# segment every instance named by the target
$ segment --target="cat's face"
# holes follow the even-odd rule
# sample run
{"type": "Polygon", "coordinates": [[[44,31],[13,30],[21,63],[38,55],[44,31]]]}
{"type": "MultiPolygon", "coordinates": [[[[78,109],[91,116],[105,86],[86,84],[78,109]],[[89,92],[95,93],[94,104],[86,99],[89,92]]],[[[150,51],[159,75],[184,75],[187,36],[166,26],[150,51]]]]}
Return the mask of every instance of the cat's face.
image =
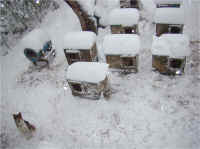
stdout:
{"type": "Polygon", "coordinates": [[[13,114],[13,117],[16,122],[20,122],[21,119],[22,121],[22,116],[20,112],[17,114],[13,114]]]}

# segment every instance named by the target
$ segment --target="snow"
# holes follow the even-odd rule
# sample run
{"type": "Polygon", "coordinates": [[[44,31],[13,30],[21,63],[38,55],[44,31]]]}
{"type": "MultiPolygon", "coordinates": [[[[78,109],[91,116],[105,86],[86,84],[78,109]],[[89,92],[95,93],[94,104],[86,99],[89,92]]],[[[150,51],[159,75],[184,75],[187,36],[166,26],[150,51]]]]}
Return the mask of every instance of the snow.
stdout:
{"type": "Polygon", "coordinates": [[[64,149],[64,146],[60,146],[59,144],[59,146],[49,142],[45,141],[41,141],[38,145],[39,146],[35,149],[64,149]]]}
{"type": "Polygon", "coordinates": [[[183,0],[155,0],[153,1],[157,4],[179,4],[183,3],[183,0]]]}
{"type": "Polygon", "coordinates": [[[118,0],[97,0],[96,3],[96,5],[94,9],[94,14],[100,18],[100,23],[105,26],[107,26],[109,23],[109,17],[108,15],[113,9],[120,8],[120,1],[118,0]]]}
{"type": "Polygon", "coordinates": [[[108,10],[112,9],[113,8],[118,8],[116,7],[120,6],[120,1],[118,0],[98,0],[97,3],[97,5],[95,7],[95,11],[94,12],[96,16],[101,17],[105,14],[102,13],[106,13],[103,11],[103,9],[108,8],[108,10]]]}
{"type": "Polygon", "coordinates": [[[83,49],[87,50],[91,48],[95,44],[96,40],[96,34],[90,31],[82,31],[78,32],[71,32],[67,34],[66,35],[64,38],[64,48],[69,49],[83,49]]]}
{"type": "Polygon", "coordinates": [[[67,79],[69,80],[76,81],[80,81],[92,83],[98,83],[104,80],[108,74],[108,64],[104,63],[92,62],[76,62],[69,66],[67,72],[67,79]]]}
{"type": "Polygon", "coordinates": [[[189,45],[189,41],[187,37],[185,35],[181,34],[164,34],[159,37],[155,37],[155,38],[152,45],[152,54],[155,55],[163,55],[177,58],[180,57],[189,56],[191,52],[189,45]]]}
{"type": "Polygon", "coordinates": [[[109,17],[109,25],[117,25],[128,26],[132,26],[136,24],[138,24],[139,18],[139,13],[137,9],[133,8],[124,8],[120,9],[115,9],[110,12],[109,17]]]}
{"type": "MultiPolygon", "coordinates": [[[[34,69],[27,59],[23,55],[23,46],[20,41],[9,54],[0,58],[2,75],[0,73],[2,83],[0,109],[0,122],[1,126],[0,137],[1,141],[0,148],[5,149],[44,149],[48,148],[61,149],[123,149],[130,149],[134,148],[141,149],[199,149],[200,143],[200,127],[199,123],[200,117],[200,93],[199,51],[192,43],[190,46],[192,52],[187,61],[184,75],[175,77],[162,75],[152,71],[151,46],[155,26],[152,22],[153,11],[154,6],[151,0],[143,0],[145,12],[146,16],[139,22],[141,45],[139,64],[139,73],[126,75],[110,72],[110,81],[112,89],[112,94],[110,100],[105,100],[102,96],[100,100],[85,100],[71,95],[71,91],[66,81],[66,72],[68,65],[63,52],[64,45],[63,38],[67,33],[81,30],[80,24],[77,17],[69,6],[61,0],[57,0],[61,6],[57,11],[49,13],[38,28],[43,30],[48,33],[56,49],[57,55],[55,61],[49,69],[44,69],[40,70],[34,69]],[[23,136],[18,132],[12,117],[12,113],[22,112],[23,118],[36,126],[36,132],[31,140],[25,140],[23,136]]],[[[102,44],[103,37],[110,33],[109,26],[105,29],[100,29],[98,35],[98,53],[103,53],[102,44]]],[[[190,15],[191,19],[195,19],[194,15],[190,15]]],[[[193,25],[189,29],[195,30],[193,25]]],[[[104,14],[108,14],[106,10],[104,14]]]]}
{"type": "Polygon", "coordinates": [[[93,16],[95,1],[96,0],[75,0],[79,2],[85,11],[87,11],[87,13],[91,16],[93,16]]]}
{"type": "Polygon", "coordinates": [[[140,47],[140,39],[138,35],[128,34],[111,34],[113,35],[109,35],[105,36],[104,40],[102,45],[104,50],[105,55],[130,55],[134,56],[139,53],[140,47]]]}
{"type": "Polygon", "coordinates": [[[185,24],[184,20],[185,20],[184,16],[184,12],[183,8],[157,8],[155,14],[154,22],[156,23],[165,24],[185,24]]]}
{"type": "Polygon", "coordinates": [[[40,29],[36,29],[32,31],[27,34],[22,41],[21,41],[24,48],[31,48],[39,51],[39,50],[43,48],[44,43],[50,40],[50,38],[48,34],[49,33],[47,33],[44,31],[40,29]]]}

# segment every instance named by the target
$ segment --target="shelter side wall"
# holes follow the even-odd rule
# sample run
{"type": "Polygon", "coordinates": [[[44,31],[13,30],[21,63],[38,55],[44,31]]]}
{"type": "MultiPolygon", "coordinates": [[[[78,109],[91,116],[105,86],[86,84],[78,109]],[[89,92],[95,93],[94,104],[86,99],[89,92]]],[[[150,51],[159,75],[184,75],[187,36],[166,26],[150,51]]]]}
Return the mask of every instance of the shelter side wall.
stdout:
{"type": "Polygon", "coordinates": [[[91,49],[87,49],[89,50],[80,50],[80,53],[81,61],[85,61],[90,62],[92,61],[92,56],[91,49]]]}
{"type": "Polygon", "coordinates": [[[124,30],[122,26],[119,26],[111,25],[111,33],[114,34],[123,34],[124,32],[124,30]]]}
{"type": "Polygon", "coordinates": [[[125,26],[123,26],[111,25],[111,33],[114,34],[139,34],[139,32],[138,25],[128,26],[123,27],[125,26]]]}
{"type": "Polygon", "coordinates": [[[67,52],[66,53],[67,49],[64,50],[65,56],[66,58],[69,65],[70,65],[75,62],[80,61],[80,54],[78,53],[71,53],[67,52]]]}
{"type": "Polygon", "coordinates": [[[92,48],[91,51],[91,56],[93,60],[93,61],[97,61],[97,50],[96,43],[95,43],[92,48]]]}
{"type": "Polygon", "coordinates": [[[161,56],[153,55],[152,58],[152,67],[159,71],[159,72],[163,73],[167,73],[168,69],[168,56],[161,56]]]}
{"type": "Polygon", "coordinates": [[[165,33],[182,33],[183,31],[183,25],[181,25],[177,24],[176,25],[180,26],[181,27],[172,27],[172,26],[176,24],[161,24],[156,24],[156,36],[160,36],[165,33]]]}
{"type": "Polygon", "coordinates": [[[106,55],[106,60],[109,65],[110,68],[119,69],[135,70],[136,73],[138,70],[138,63],[139,55],[138,55],[131,57],[122,57],[119,55],[106,55]]]}
{"type": "Polygon", "coordinates": [[[106,60],[109,65],[110,68],[115,68],[120,69],[121,67],[120,55],[106,55],[106,60]]]}

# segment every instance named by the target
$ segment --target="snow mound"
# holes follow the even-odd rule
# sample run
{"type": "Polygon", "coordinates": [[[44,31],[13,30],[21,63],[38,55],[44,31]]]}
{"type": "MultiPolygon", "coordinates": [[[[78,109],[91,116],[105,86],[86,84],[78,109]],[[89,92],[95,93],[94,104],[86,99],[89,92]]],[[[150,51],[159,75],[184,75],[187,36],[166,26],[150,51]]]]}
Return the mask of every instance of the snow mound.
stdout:
{"type": "Polygon", "coordinates": [[[40,29],[36,29],[28,33],[28,35],[23,38],[21,42],[22,42],[22,47],[25,48],[31,48],[37,50],[42,49],[43,46],[45,42],[48,42],[46,41],[50,40],[50,38],[48,34],[44,30],[40,29]]]}
{"type": "Polygon", "coordinates": [[[108,64],[104,63],[92,62],[76,62],[68,67],[67,74],[67,79],[71,80],[80,81],[88,82],[93,83],[100,83],[98,82],[103,81],[108,73],[108,64]]]}
{"type": "Polygon", "coordinates": [[[155,23],[166,24],[184,24],[184,10],[181,8],[157,8],[155,14],[154,21],[155,23]]]}
{"type": "Polygon", "coordinates": [[[137,9],[133,8],[124,8],[122,9],[115,9],[110,12],[109,17],[109,25],[115,25],[130,26],[137,24],[138,24],[139,18],[139,13],[137,9]]]}
{"type": "Polygon", "coordinates": [[[111,34],[113,35],[109,35],[105,36],[103,43],[104,54],[105,53],[107,55],[111,54],[114,55],[135,55],[139,53],[140,47],[140,39],[138,35],[128,34],[111,34]]]}
{"type": "Polygon", "coordinates": [[[64,48],[71,49],[86,49],[86,50],[91,48],[94,44],[96,41],[96,34],[92,32],[88,31],[82,31],[78,32],[71,32],[67,34],[64,38],[64,48]]]}
{"type": "Polygon", "coordinates": [[[163,55],[173,57],[178,57],[189,56],[191,51],[190,52],[189,45],[189,41],[187,37],[185,35],[181,34],[163,34],[163,35],[159,37],[155,37],[153,42],[152,49],[152,54],[155,55],[163,55]]]}

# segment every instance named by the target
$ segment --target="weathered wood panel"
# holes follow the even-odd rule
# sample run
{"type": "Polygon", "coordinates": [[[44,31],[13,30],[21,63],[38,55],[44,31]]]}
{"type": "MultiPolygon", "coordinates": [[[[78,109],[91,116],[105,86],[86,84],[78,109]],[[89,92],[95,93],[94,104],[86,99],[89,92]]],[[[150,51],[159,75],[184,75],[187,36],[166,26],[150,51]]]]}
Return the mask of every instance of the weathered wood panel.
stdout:
{"type": "Polygon", "coordinates": [[[152,58],[152,67],[159,71],[161,73],[167,73],[168,71],[168,56],[159,56],[153,55],[152,58]]]}
{"type": "Polygon", "coordinates": [[[156,24],[156,36],[159,36],[165,33],[168,33],[168,24],[156,24]]]}
{"type": "Polygon", "coordinates": [[[114,34],[124,34],[124,30],[122,26],[118,25],[111,25],[111,33],[114,34]]]}
{"type": "Polygon", "coordinates": [[[121,57],[121,69],[123,69],[128,72],[138,72],[138,62],[139,56],[137,55],[133,57],[121,57]]]}
{"type": "Polygon", "coordinates": [[[94,84],[86,82],[74,82],[76,81],[72,82],[68,81],[68,83],[71,89],[72,93],[72,95],[77,96],[84,98],[95,99],[99,99],[104,88],[104,85],[103,88],[100,88],[100,85],[96,84],[94,84]]]}
{"type": "Polygon", "coordinates": [[[66,48],[64,51],[68,64],[70,65],[75,62],[80,61],[80,57],[79,53],[72,53],[66,52],[66,48]]]}
{"type": "Polygon", "coordinates": [[[135,8],[139,9],[139,1],[137,0],[120,0],[120,8],[135,8]]]}
{"type": "Polygon", "coordinates": [[[138,25],[136,25],[128,27],[124,27],[120,25],[111,25],[111,30],[112,34],[139,34],[138,27],[138,25]]]}
{"type": "Polygon", "coordinates": [[[98,61],[97,50],[96,44],[94,44],[91,50],[91,53],[92,61],[98,61]]]}
{"type": "Polygon", "coordinates": [[[120,69],[121,68],[121,64],[120,55],[107,55],[106,58],[107,63],[108,63],[110,68],[115,68],[120,69]]]}
{"type": "Polygon", "coordinates": [[[80,55],[81,59],[79,60],[84,61],[91,62],[92,60],[91,51],[89,50],[80,50],[80,55]]]}
{"type": "Polygon", "coordinates": [[[182,33],[183,31],[183,25],[180,25],[176,24],[178,25],[168,24],[156,24],[156,35],[159,36],[165,33],[182,33]]]}

